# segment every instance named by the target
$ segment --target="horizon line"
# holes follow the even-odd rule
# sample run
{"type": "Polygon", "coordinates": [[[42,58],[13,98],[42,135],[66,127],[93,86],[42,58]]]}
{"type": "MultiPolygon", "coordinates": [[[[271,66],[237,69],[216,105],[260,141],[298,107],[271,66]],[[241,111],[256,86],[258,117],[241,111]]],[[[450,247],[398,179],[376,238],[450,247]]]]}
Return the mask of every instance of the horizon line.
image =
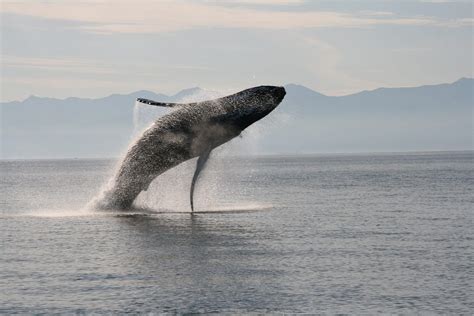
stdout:
{"type": "MultiPolygon", "coordinates": [[[[233,158],[253,158],[276,157],[276,156],[283,157],[319,156],[336,156],[379,155],[399,155],[408,154],[415,155],[432,154],[436,153],[440,154],[455,153],[474,153],[474,149],[458,149],[456,150],[418,150],[396,151],[367,151],[345,152],[318,152],[296,153],[267,153],[240,155],[230,155],[222,156],[220,157],[233,158]]],[[[51,157],[49,158],[45,157],[41,158],[0,158],[0,162],[17,161],[62,160],[117,160],[123,157],[121,155],[116,157],[59,157],[55,158],[51,157]]]]}

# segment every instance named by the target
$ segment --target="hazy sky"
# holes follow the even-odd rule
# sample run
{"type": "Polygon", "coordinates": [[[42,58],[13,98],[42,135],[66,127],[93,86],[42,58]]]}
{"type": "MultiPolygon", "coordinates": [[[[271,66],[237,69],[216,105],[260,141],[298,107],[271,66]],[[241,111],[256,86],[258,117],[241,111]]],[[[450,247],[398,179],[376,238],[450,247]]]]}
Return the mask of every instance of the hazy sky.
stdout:
{"type": "Polygon", "coordinates": [[[275,84],[298,83],[328,95],[338,95],[381,87],[410,86],[455,81],[461,77],[473,77],[473,1],[423,0],[404,1],[376,0],[347,1],[249,0],[208,1],[92,0],[31,0],[1,1],[1,27],[2,101],[20,100],[30,95],[57,97],[96,97],[144,89],[171,94],[181,89],[196,86],[209,89],[232,90],[260,84],[275,84]]]}

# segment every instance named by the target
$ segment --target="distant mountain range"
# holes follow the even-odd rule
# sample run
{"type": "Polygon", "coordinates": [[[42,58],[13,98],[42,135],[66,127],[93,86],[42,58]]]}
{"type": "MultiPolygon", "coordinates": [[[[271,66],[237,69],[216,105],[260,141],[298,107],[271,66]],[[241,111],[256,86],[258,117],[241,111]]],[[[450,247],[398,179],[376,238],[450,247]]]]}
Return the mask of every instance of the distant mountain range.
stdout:
{"type": "MultiPolygon", "coordinates": [[[[425,151],[434,150],[473,150],[473,105],[474,78],[463,78],[453,83],[407,88],[384,88],[343,96],[327,96],[300,85],[286,84],[287,95],[283,103],[269,116],[249,128],[242,139],[237,139],[228,146],[234,154],[286,154],[340,152],[425,151]]],[[[31,96],[23,101],[1,103],[1,159],[26,158],[99,157],[116,157],[124,151],[137,129],[141,128],[164,112],[144,105],[135,106],[135,100],[139,97],[170,102],[188,102],[218,97],[220,93],[194,88],[184,90],[172,96],[146,91],[138,91],[127,95],[115,94],[100,99],[68,98],[64,100],[31,96]]]]}

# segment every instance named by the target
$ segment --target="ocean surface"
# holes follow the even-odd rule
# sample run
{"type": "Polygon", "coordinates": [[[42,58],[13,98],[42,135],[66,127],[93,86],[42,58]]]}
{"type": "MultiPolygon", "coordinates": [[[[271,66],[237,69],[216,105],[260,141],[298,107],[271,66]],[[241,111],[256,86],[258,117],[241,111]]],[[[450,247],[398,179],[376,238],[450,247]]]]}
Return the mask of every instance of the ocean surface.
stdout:
{"type": "Polygon", "coordinates": [[[113,173],[115,160],[31,160],[1,161],[0,198],[1,247],[0,258],[0,313],[213,313],[285,312],[289,313],[408,314],[418,313],[474,314],[474,266],[473,191],[474,177],[473,152],[441,152],[433,153],[294,156],[275,156],[246,158],[212,157],[198,184],[195,197],[196,215],[189,215],[189,190],[195,160],[164,174],[139,198],[136,209],[125,212],[107,212],[91,210],[88,206],[113,173]]]}

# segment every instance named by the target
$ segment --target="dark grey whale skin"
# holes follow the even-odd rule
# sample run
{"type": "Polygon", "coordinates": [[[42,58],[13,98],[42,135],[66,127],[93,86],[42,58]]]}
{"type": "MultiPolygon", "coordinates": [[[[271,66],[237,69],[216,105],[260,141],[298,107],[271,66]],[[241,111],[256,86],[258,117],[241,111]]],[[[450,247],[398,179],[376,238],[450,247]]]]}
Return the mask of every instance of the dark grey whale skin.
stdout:
{"type": "MultiPolygon", "coordinates": [[[[244,129],[267,115],[277,107],[283,99],[286,93],[284,87],[268,86],[260,86],[245,90],[229,96],[213,100],[195,103],[176,105],[178,109],[156,120],[129,149],[114,179],[110,188],[106,190],[95,206],[101,209],[129,209],[137,196],[148,187],[155,178],[169,169],[181,163],[198,156],[203,157],[202,166],[212,150],[239,135],[244,129]]],[[[162,104],[147,99],[147,104],[163,106],[174,106],[174,104],[162,104]]],[[[197,169],[193,182],[192,189],[200,169],[197,169]]],[[[191,189],[191,208],[192,206],[192,191],[191,189]]]]}

